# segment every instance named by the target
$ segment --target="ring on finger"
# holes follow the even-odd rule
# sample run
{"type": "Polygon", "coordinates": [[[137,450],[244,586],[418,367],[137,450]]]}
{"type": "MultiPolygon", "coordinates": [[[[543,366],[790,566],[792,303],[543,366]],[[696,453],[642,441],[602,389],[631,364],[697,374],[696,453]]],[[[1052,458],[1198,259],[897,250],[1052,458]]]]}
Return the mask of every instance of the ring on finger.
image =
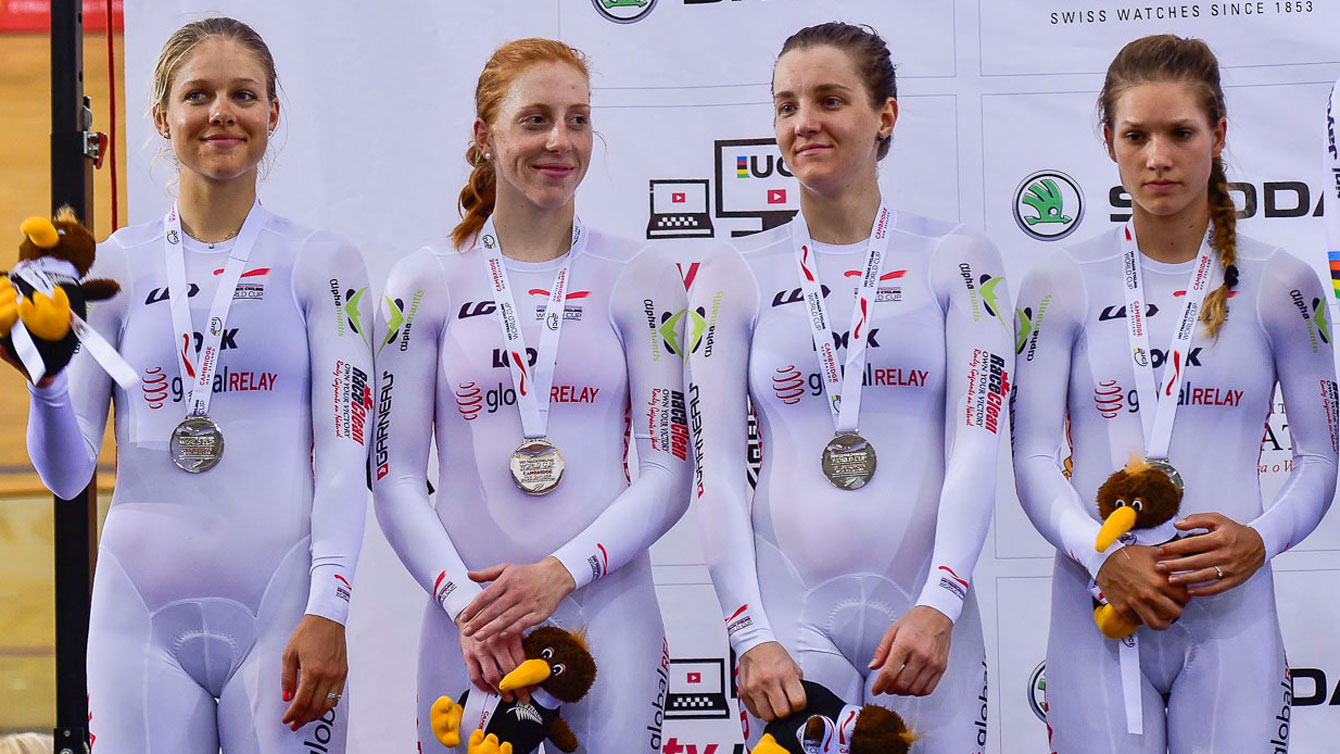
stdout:
{"type": "Polygon", "coordinates": [[[326,699],[337,703],[342,699],[342,694],[334,692],[330,692],[326,694],[326,699]]]}
{"type": "Polygon", "coordinates": [[[1216,578],[1221,580],[1224,576],[1224,573],[1222,569],[1219,565],[1214,565],[1213,567],[1216,573],[1216,578]]]}

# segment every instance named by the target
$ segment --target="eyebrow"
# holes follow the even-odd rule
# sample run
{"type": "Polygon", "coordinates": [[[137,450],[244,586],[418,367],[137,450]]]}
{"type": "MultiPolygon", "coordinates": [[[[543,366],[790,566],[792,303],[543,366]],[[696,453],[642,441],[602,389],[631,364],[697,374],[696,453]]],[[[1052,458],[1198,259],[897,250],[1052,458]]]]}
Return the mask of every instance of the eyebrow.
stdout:
{"type": "MultiPolygon", "coordinates": [[[[234,86],[250,86],[257,87],[261,86],[261,82],[253,79],[252,78],[236,78],[229,81],[229,85],[234,86]]],[[[214,82],[204,79],[193,79],[182,82],[181,87],[192,87],[207,86],[214,82]]]]}
{"type": "MultiPolygon", "coordinates": [[[[835,83],[828,83],[814,87],[815,92],[820,93],[832,92],[849,93],[852,91],[850,87],[835,83]]],[[[776,92],[773,97],[774,100],[793,98],[796,96],[794,92],[786,90],[780,92],[776,92]]]]}
{"type": "MultiPolygon", "coordinates": [[[[1163,123],[1162,125],[1181,126],[1196,125],[1198,121],[1193,117],[1183,118],[1163,123]]],[[[1125,118],[1118,123],[1118,127],[1131,127],[1144,128],[1150,125],[1142,121],[1125,118]]]]}
{"type": "Polygon", "coordinates": [[[570,112],[574,110],[589,112],[592,107],[587,103],[576,103],[555,108],[554,106],[544,103],[531,103],[518,106],[517,113],[538,112],[548,113],[556,110],[564,112],[570,112]]]}

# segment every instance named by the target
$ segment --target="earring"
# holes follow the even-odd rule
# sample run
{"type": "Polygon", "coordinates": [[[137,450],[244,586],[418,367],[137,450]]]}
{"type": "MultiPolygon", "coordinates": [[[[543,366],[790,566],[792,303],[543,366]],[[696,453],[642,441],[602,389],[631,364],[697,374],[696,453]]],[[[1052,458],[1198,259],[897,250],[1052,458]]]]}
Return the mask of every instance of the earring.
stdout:
{"type": "Polygon", "coordinates": [[[486,161],[490,161],[492,159],[492,155],[491,152],[486,151],[483,156],[486,161]]]}

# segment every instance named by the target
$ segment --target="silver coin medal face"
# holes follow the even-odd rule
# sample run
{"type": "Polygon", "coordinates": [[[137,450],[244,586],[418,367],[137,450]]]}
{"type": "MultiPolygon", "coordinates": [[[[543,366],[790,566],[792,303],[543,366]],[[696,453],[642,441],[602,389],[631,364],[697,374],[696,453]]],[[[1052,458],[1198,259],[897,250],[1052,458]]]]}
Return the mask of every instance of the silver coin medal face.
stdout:
{"type": "Polygon", "coordinates": [[[521,490],[532,495],[541,495],[546,494],[556,488],[560,482],[565,469],[565,462],[558,448],[546,438],[538,438],[525,440],[513,453],[510,460],[510,469],[514,481],[521,490]]]}
{"type": "Polygon", "coordinates": [[[858,433],[837,433],[825,447],[821,456],[821,464],[824,475],[836,488],[847,490],[853,490],[861,488],[872,478],[876,468],[876,455],[872,445],[858,433]]]}
{"type": "Polygon", "coordinates": [[[1184,481],[1179,471],[1169,462],[1163,459],[1145,459],[1149,466],[1164,472],[1171,479],[1179,494],[1184,492],[1184,481]]]}
{"type": "Polygon", "coordinates": [[[218,426],[207,416],[188,416],[173,430],[169,443],[169,451],[174,464],[185,471],[192,473],[200,473],[215,467],[221,458],[224,450],[224,438],[218,426]]]}

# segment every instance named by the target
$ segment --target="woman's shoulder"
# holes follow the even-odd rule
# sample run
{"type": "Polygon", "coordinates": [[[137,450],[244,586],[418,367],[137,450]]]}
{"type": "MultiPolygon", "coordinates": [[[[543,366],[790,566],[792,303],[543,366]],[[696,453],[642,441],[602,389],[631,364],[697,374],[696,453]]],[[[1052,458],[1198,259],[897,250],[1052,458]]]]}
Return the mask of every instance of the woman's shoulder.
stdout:
{"type": "Polygon", "coordinates": [[[1061,253],[1052,256],[1069,264],[1080,265],[1096,264],[1119,257],[1122,252],[1122,242],[1125,231],[1125,225],[1114,225],[1093,236],[1058,247],[1061,253]]]}
{"type": "Polygon", "coordinates": [[[475,249],[458,250],[451,242],[443,240],[434,242],[421,246],[403,257],[393,264],[388,275],[388,286],[395,282],[401,282],[423,288],[430,281],[445,281],[445,277],[450,274],[458,274],[479,253],[475,249]]]}
{"type": "Polygon", "coordinates": [[[953,236],[965,237],[985,240],[985,234],[963,223],[936,218],[902,210],[894,210],[892,228],[895,233],[911,237],[937,241],[953,236]]]}
{"type": "Polygon", "coordinates": [[[271,234],[280,240],[295,253],[311,248],[328,250],[333,249],[353,250],[357,248],[348,237],[337,232],[306,225],[277,214],[270,213],[265,221],[264,232],[271,234]]]}
{"type": "Polygon", "coordinates": [[[737,254],[751,262],[767,259],[775,255],[791,254],[791,238],[792,222],[789,221],[780,225],[754,233],[724,240],[720,244],[723,250],[737,254]]]}
{"type": "Polygon", "coordinates": [[[154,220],[120,228],[99,244],[97,251],[101,254],[104,250],[128,252],[148,245],[161,243],[165,235],[164,222],[160,219],[154,220]]]}

